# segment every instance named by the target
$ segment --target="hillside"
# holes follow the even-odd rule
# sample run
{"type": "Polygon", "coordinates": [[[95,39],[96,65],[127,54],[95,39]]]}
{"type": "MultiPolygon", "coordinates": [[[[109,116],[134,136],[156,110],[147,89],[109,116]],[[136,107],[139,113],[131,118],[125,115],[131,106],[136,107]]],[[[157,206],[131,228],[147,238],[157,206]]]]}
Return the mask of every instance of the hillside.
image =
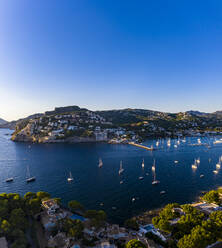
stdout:
{"type": "Polygon", "coordinates": [[[15,122],[15,132],[13,133],[12,140],[17,141],[42,142],[44,143],[55,142],[82,142],[109,141],[119,143],[142,140],[149,137],[173,137],[210,133],[218,133],[222,131],[222,116],[220,112],[210,113],[203,113],[196,111],[191,111],[176,113],[168,113],[142,109],[125,109],[117,110],[93,111],[75,106],[69,106],[56,108],[52,111],[48,111],[43,114],[35,114],[15,122]]]}
{"type": "Polygon", "coordinates": [[[4,120],[5,119],[0,118],[0,125],[5,124],[8,122],[4,120]]]}

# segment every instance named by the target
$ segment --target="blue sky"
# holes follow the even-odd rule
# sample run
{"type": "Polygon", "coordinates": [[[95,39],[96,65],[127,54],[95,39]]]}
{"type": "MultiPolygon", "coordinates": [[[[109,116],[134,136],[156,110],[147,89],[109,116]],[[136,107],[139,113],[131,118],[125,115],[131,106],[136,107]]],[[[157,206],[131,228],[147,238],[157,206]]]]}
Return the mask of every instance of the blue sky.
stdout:
{"type": "Polygon", "coordinates": [[[193,109],[212,112],[216,110],[222,110],[222,1],[218,0],[193,1],[163,0],[130,1],[118,0],[40,0],[36,1],[22,0],[8,1],[0,0],[0,117],[9,120],[16,119],[34,113],[49,110],[56,106],[77,105],[94,110],[132,107],[174,112],[193,109]]]}

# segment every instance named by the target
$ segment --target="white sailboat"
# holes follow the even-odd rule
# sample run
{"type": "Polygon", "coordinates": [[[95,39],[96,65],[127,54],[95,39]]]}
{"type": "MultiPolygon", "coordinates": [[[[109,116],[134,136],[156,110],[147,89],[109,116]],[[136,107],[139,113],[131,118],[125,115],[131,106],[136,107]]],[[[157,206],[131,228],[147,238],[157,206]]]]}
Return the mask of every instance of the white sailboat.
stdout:
{"type": "Polygon", "coordinates": [[[217,164],[216,165],[216,170],[219,170],[221,168],[221,164],[222,160],[221,162],[221,157],[219,157],[219,160],[217,164]]]}
{"type": "Polygon", "coordinates": [[[220,162],[216,164],[216,169],[220,169],[221,167],[221,163],[220,162]]]}
{"type": "Polygon", "coordinates": [[[15,179],[13,177],[9,177],[4,181],[7,182],[11,182],[15,179]]]}
{"type": "Polygon", "coordinates": [[[172,146],[171,145],[171,139],[168,139],[167,144],[168,147],[172,146]]]}
{"type": "Polygon", "coordinates": [[[123,173],[124,170],[122,166],[122,161],[120,161],[120,164],[119,175],[122,173],[123,173]]]}
{"type": "Polygon", "coordinates": [[[35,181],[37,179],[35,177],[30,175],[30,170],[28,165],[27,167],[27,176],[26,181],[27,183],[35,181]]]}
{"type": "Polygon", "coordinates": [[[101,158],[99,158],[99,162],[98,166],[100,169],[103,165],[103,162],[101,158]]]}
{"type": "Polygon", "coordinates": [[[68,182],[70,182],[74,180],[74,179],[71,172],[70,171],[69,176],[67,179],[68,182]]]}
{"type": "Polygon", "coordinates": [[[160,181],[156,180],[156,168],[154,167],[156,167],[155,163],[155,159],[152,167],[153,177],[152,185],[155,185],[160,183],[160,181]]]}
{"type": "Polygon", "coordinates": [[[201,139],[199,138],[198,137],[197,141],[200,146],[201,144],[201,139]]]}
{"type": "Polygon", "coordinates": [[[13,177],[9,177],[9,173],[8,172],[8,176],[5,181],[6,182],[11,182],[15,179],[13,177]]]}
{"type": "Polygon", "coordinates": [[[156,143],[156,147],[160,146],[159,145],[159,140],[157,140],[156,143]]]}
{"type": "Polygon", "coordinates": [[[221,138],[220,140],[216,140],[212,143],[214,144],[218,144],[222,143],[222,142],[221,138]]]}
{"type": "Polygon", "coordinates": [[[144,165],[144,160],[143,158],[142,164],[142,168],[144,168],[145,164],[144,165]]]}
{"type": "Polygon", "coordinates": [[[193,170],[196,170],[197,168],[197,160],[195,158],[194,162],[195,163],[191,165],[193,166],[191,166],[193,170]]]}
{"type": "Polygon", "coordinates": [[[197,160],[196,158],[196,163],[199,164],[200,164],[200,158],[198,158],[197,160]]]}

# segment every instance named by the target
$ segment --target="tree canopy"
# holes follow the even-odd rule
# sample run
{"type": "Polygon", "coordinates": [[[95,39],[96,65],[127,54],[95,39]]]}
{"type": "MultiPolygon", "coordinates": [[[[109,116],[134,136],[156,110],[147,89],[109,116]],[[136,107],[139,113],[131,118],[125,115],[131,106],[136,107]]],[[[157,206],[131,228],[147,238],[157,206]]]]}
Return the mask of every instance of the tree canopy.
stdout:
{"type": "Polygon", "coordinates": [[[203,200],[209,203],[213,203],[220,204],[221,200],[220,202],[219,193],[219,192],[215,190],[211,190],[213,191],[210,191],[207,193],[202,197],[203,200]]]}
{"type": "Polygon", "coordinates": [[[146,248],[146,245],[140,241],[136,239],[134,239],[130,240],[126,245],[126,248],[146,248]]]}

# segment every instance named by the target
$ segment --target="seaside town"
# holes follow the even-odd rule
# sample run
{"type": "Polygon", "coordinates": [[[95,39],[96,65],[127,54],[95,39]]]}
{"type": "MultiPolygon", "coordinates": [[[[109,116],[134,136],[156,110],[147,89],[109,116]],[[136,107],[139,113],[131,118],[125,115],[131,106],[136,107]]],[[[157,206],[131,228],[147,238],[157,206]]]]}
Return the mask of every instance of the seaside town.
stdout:
{"type": "Polygon", "coordinates": [[[0,248],[222,248],[222,68],[222,1],[185,1],[81,0],[66,1],[56,0],[31,0],[9,1],[0,1],[0,223],[0,248]]]}
{"type": "Polygon", "coordinates": [[[125,221],[124,225],[112,224],[107,222],[106,213],[102,210],[86,210],[79,202],[74,200],[69,202],[67,207],[61,206],[61,199],[51,197],[47,192],[27,193],[23,197],[18,194],[12,193],[7,194],[5,193],[0,194],[0,248],[23,248],[27,247],[54,248],[77,248],[82,247],[105,248],[118,248],[124,247],[131,248],[135,247],[148,248],[159,248],[163,247],[176,248],[196,248],[201,247],[214,248],[221,247],[222,219],[222,188],[203,193],[196,202],[190,204],[180,205],[176,203],[168,204],[163,208],[158,210],[148,211],[125,221]]]}
{"type": "Polygon", "coordinates": [[[91,111],[86,109],[82,109],[77,106],[63,107],[57,108],[53,111],[49,111],[42,114],[36,114],[26,118],[10,123],[3,123],[0,127],[11,127],[15,129],[11,139],[14,141],[23,141],[45,143],[68,142],[72,143],[83,142],[100,142],[119,143],[140,142],[148,138],[157,137],[174,137],[214,135],[221,134],[222,116],[221,112],[216,112],[212,114],[208,114],[195,111],[190,111],[183,113],[172,114],[147,110],[132,109],[103,111],[91,111]]]}

